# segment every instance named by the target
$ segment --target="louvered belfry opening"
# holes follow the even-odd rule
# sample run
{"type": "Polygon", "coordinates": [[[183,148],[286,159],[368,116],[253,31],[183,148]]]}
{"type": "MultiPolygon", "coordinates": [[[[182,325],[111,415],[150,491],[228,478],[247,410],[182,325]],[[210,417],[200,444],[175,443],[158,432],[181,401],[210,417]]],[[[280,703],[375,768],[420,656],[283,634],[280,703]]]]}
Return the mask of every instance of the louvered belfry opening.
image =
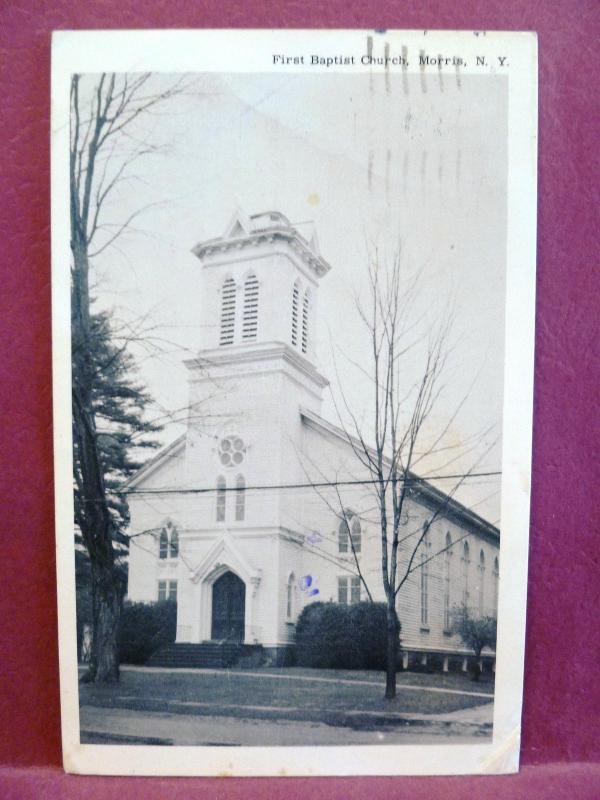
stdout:
{"type": "Polygon", "coordinates": [[[255,340],[257,336],[258,314],[258,298],[259,288],[257,276],[253,274],[247,277],[244,286],[244,299],[242,329],[242,339],[245,341],[255,340]]]}
{"type": "Polygon", "coordinates": [[[299,303],[299,290],[298,285],[296,282],[293,287],[292,302],[292,318],[291,341],[293,346],[297,346],[298,334],[298,325],[299,303]]]}
{"type": "Polygon", "coordinates": [[[309,338],[309,313],[310,295],[309,290],[306,290],[303,300],[302,336],[302,352],[307,354],[309,338]]]}
{"type": "Polygon", "coordinates": [[[230,345],[234,343],[235,327],[236,299],[236,286],[233,278],[229,277],[224,281],[222,289],[220,337],[219,344],[221,346],[230,345]]]}

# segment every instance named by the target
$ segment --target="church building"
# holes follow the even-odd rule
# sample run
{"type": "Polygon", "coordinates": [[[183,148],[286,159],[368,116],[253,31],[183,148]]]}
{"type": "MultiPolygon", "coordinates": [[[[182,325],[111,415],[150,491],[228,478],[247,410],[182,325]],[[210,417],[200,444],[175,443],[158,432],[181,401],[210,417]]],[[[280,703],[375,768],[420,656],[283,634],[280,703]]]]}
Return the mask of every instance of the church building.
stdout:
{"type": "MultiPolygon", "coordinates": [[[[198,293],[204,345],[195,357],[186,361],[189,377],[189,416],[186,432],[147,463],[125,486],[131,515],[128,600],[149,602],[169,598],[177,600],[177,646],[230,641],[252,647],[271,663],[282,663],[293,649],[296,620],[305,605],[319,600],[351,604],[368,598],[356,568],[356,558],[374,600],[384,600],[381,573],[381,540],[368,473],[357,461],[346,433],[320,415],[327,382],[316,361],[319,285],[331,269],[319,251],[316,235],[307,240],[280,212],[266,212],[247,218],[237,213],[222,236],[198,244],[192,251],[199,260],[198,293]]],[[[481,615],[496,616],[499,578],[499,529],[423,480],[416,495],[410,498],[402,523],[409,530],[427,529],[418,564],[398,598],[403,663],[463,670],[470,653],[451,631],[452,608],[465,604],[481,615]]],[[[494,653],[487,653],[486,662],[491,665],[494,653]]]]}

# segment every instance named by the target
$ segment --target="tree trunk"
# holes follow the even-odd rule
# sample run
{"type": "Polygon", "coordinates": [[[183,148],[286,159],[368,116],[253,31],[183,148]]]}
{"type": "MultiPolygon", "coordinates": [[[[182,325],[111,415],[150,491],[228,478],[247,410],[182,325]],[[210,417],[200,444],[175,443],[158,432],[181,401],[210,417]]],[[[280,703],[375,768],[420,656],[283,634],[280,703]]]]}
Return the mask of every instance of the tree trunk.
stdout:
{"type": "Polygon", "coordinates": [[[390,602],[388,599],[386,619],[387,623],[387,641],[386,664],[386,682],[385,699],[393,699],[396,695],[396,679],[397,663],[399,640],[399,630],[400,626],[395,608],[394,599],[390,602]]]}
{"type": "Polygon", "coordinates": [[[84,543],[90,557],[93,618],[92,644],[89,669],[83,681],[110,682],[119,680],[118,628],[121,603],[121,589],[115,569],[112,539],[113,524],[107,501],[104,479],[104,472],[100,457],[92,399],[93,381],[93,364],[91,356],[88,274],[89,269],[86,245],[78,226],[72,222],[73,235],[72,248],[74,261],[72,299],[73,389],[73,438],[77,456],[76,468],[80,497],[78,521],[84,543]]]}
{"type": "Polygon", "coordinates": [[[481,673],[481,669],[479,665],[480,658],[481,654],[481,650],[475,650],[475,661],[471,670],[472,674],[471,677],[472,681],[477,682],[479,681],[481,673]]]}
{"type": "Polygon", "coordinates": [[[114,566],[114,552],[112,542],[112,521],[105,497],[103,475],[97,448],[93,416],[82,408],[78,395],[74,392],[73,414],[74,426],[74,438],[77,443],[82,488],[81,509],[79,519],[82,537],[90,558],[93,622],[91,656],[88,673],[83,677],[85,681],[109,682],[119,680],[118,628],[121,604],[121,588],[114,566]]]}
{"type": "Polygon", "coordinates": [[[93,627],[91,655],[89,669],[89,679],[98,682],[114,682],[119,680],[119,663],[118,630],[121,607],[121,594],[118,586],[115,582],[114,569],[92,564],[93,627]]]}

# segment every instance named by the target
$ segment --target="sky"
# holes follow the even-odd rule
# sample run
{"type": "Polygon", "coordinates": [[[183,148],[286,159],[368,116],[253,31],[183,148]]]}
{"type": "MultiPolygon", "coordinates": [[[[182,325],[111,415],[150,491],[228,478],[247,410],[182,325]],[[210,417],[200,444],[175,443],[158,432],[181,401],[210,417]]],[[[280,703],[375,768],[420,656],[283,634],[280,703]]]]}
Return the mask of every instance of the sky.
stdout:
{"type": "MultiPolygon", "coordinates": [[[[318,368],[330,379],[334,396],[342,389],[351,408],[369,428],[371,389],[352,362],[368,363],[369,344],[355,306],[355,297],[366,297],[368,259],[375,251],[384,266],[398,253],[406,277],[419,273],[419,292],[411,309],[418,335],[432,331],[449,312],[453,318],[442,392],[425,439],[432,441],[459,405],[460,412],[448,431],[448,443],[458,448],[422,461],[422,474],[465,472],[477,461],[477,472],[500,470],[506,249],[507,87],[503,77],[435,77],[395,74],[235,74],[192,75],[185,92],[142,119],[132,136],[159,146],[157,153],[139,160],[106,209],[104,223],[115,224],[142,206],[149,207],[135,219],[129,232],[95,258],[93,281],[98,308],[111,308],[119,320],[134,321],[145,330],[146,342],[134,347],[142,378],[161,409],[181,409],[187,404],[187,372],[182,362],[201,348],[200,263],[190,251],[198,242],[221,235],[236,209],[248,214],[278,209],[307,236],[316,229],[322,255],[333,267],[319,287],[318,368]]],[[[499,524],[499,481],[494,477],[467,480],[456,496],[490,521],[499,524]]],[[[406,369],[407,386],[419,377],[423,353],[417,347],[406,369]]],[[[182,425],[168,425],[162,434],[165,444],[183,431],[182,425]]],[[[322,415],[337,423],[334,403],[327,396],[322,415]]],[[[173,84],[173,76],[153,76],[155,89],[173,84]]]]}

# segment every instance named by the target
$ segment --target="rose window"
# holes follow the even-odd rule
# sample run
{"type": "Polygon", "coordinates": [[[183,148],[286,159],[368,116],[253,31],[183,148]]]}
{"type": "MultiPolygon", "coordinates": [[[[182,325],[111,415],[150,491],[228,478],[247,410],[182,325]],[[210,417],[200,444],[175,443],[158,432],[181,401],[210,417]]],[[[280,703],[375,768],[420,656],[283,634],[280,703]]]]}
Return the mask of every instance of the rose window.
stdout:
{"type": "Polygon", "coordinates": [[[219,447],[219,458],[222,464],[227,467],[232,467],[240,465],[244,461],[246,449],[243,440],[238,436],[227,436],[220,440],[219,447]]]}

